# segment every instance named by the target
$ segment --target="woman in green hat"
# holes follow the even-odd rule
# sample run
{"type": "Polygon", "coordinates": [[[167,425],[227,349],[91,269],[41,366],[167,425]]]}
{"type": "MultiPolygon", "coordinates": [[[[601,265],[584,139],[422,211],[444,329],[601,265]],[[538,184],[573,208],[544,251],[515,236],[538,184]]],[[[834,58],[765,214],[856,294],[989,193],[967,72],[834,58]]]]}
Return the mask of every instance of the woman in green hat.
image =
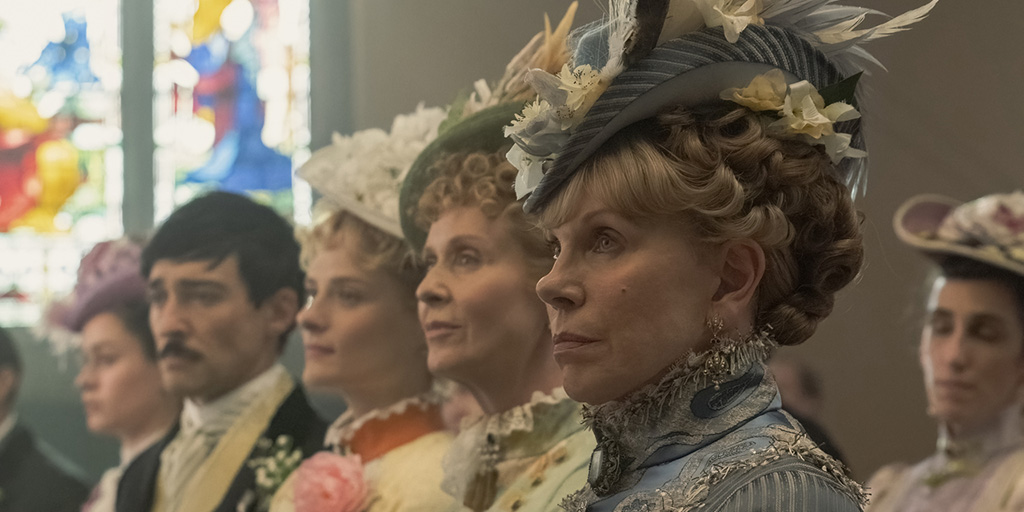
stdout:
{"type": "Polygon", "coordinates": [[[512,189],[516,171],[503,156],[509,147],[501,130],[522,107],[523,93],[530,93],[516,69],[543,68],[556,71],[564,59],[564,42],[572,13],[553,31],[535,39],[517,59],[486,104],[471,104],[471,114],[452,125],[418,158],[402,191],[407,238],[416,245],[428,270],[417,291],[420,321],[426,335],[429,367],[434,374],[461,383],[475,396],[485,416],[463,427],[445,458],[444,490],[470,510],[558,510],[559,501],[584,483],[593,440],[579,423],[579,405],[562,391],[561,375],[551,353],[551,337],[545,307],[533,291],[537,281],[554,263],[541,232],[528,220],[512,189]]]}

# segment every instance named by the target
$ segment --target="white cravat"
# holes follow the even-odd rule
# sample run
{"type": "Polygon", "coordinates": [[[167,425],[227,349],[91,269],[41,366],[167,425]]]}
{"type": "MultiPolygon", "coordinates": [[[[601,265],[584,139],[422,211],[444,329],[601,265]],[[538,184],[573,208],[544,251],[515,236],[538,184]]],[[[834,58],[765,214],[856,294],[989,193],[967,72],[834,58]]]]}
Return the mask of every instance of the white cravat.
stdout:
{"type": "Polygon", "coordinates": [[[165,449],[161,455],[161,466],[160,475],[162,492],[168,499],[169,510],[175,510],[193,476],[211,453],[225,433],[253,402],[272,388],[282,374],[287,373],[283,366],[276,364],[271,368],[237,389],[212,402],[200,405],[189,399],[185,400],[181,417],[181,428],[178,434],[165,449]]]}

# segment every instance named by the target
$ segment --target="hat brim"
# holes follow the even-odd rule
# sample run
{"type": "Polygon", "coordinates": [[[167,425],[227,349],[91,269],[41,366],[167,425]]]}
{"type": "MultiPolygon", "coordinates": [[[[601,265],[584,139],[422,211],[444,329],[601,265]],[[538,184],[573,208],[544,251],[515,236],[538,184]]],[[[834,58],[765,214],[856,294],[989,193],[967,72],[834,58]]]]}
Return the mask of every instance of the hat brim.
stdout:
{"type": "Polygon", "coordinates": [[[371,226],[399,239],[404,239],[404,235],[399,221],[393,218],[390,218],[376,210],[365,205],[354,197],[346,197],[329,195],[325,195],[326,198],[334,202],[337,206],[337,210],[345,211],[357,217],[371,226]]]}
{"type": "MultiPolygon", "coordinates": [[[[830,59],[804,39],[779,27],[750,26],[742,33],[737,43],[728,43],[720,29],[703,29],[663,44],[619,75],[595,103],[566,143],[536,188],[526,201],[526,211],[536,213],[543,209],[572,178],[581,164],[617,133],[632,124],[655,116],[668,107],[676,105],[693,107],[723,102],[719,95],[724,89],[746,85],[756,76],[772,69],[781,69],[790,83],[805,79],[818,89],[845,79],[830,59]]],[[[835,130],[853,135],[852,144],[863,150],[859,119],[837,124],[835,130]]],[[[855,182],[861,171],[859,167],[848,170],[855,182]]],[[[841,180],[849,184],[850,177],[840,176],[841,180]]]]}
{"type": "Polygon", "coordinates": [[[509,102],[484,109],[450,126],[422,151],[412,165],[402,185],[399,201],[401,229],[408,243],[417,251],[423,250],[428,233],[416,224],[419,201],[424,191],[437,178],[436,162],[448,155],[463,152],[495,152],[512,145],[504,135],[503,130],[523,108],[523,102],[509,102]]]}
{"type": "Polygon", "coordinates": [[[87,294],[74,298],[74,303],[67,308],[62,316],[58,321],[69,330],[76,333],[81,331],[87,322],[100,313],[107,311],[119,305],[135,301],[144,301],[146,284],[139,272],[128,271],[106,279],[101,284],[89,289],[87,294]]]}
{"type": "Polygon", "coordinates": [[[893,221],[895,234],[904,243],[916,249],[935,261],[939,262],[953,255],[969,259],[1024,276],[1024,264],[1002,257],[1000,253],[970,246],[938,239],[936,235],[943,222],[962,202],[943,196],[931,194],[925,194],[912,197],[901,205],[894,215],[893,221]]]}

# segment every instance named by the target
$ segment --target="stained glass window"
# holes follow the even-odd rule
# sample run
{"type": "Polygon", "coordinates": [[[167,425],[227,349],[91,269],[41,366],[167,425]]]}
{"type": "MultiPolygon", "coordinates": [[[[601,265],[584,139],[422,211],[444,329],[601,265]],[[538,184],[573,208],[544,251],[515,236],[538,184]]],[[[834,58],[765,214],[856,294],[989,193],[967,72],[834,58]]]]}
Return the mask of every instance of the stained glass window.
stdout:
{"type": "Polygon", "coordinates": [[[247,193],[274,206],[282,214],[307,211],[310,193],[291,177],[294,166],[309,156],[309,1],[301,0],[156,0],[154,22],[155,153],[156,192],[154,212],[158,222],[175,208],[205,190],[216,189],[247,193]]]}
{"type": "Polygon", "coordinates": [[[122,171],[120,89],[122,83],[119,0],[47,0],[43,2],[0,0],[0,107],[0,325],[22,325],[34,323],[41,304],[54,295],[63,295],[72,288],[80,255],[96,241],[121,235],[122,171]]]}

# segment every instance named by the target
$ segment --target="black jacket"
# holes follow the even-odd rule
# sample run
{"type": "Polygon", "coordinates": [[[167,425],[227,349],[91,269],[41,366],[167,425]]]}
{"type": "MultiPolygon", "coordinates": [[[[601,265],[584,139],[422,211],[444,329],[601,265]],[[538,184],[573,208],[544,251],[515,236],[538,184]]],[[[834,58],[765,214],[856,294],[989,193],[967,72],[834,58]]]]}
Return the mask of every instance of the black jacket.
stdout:
{"type": "Polygon", "coordinates": [[[16,424],[0,446],[0,512],[77,512],[88,497],[90,491],[84,484],[61,469],[40,450],[32,434],[23,426],[16,424]]]}
{"type": "MultiPolygon", "coordinates": [[[[291,436],[296,448],[301,448],[304,459],[322,448],[327,425],[312,408],[299,385],[292,392],[281,404],[264,433],[263,437],[274,439],[281,435],[291,436]]],[[[141,454],[126,468],[118,486],[116,512],[148,512],[152,507],[160,465],[160,456],[163,450],[174,438],[179,430],[176,426],[162,439],[141,454]]],[[[255,472],[244,464],[232,481],[227,492],[213,512],[235,512],[246,491],[255,488],[255,472]]],[[[212,512],[208,511],[189,511],[194,512],[212,512]]]]}

